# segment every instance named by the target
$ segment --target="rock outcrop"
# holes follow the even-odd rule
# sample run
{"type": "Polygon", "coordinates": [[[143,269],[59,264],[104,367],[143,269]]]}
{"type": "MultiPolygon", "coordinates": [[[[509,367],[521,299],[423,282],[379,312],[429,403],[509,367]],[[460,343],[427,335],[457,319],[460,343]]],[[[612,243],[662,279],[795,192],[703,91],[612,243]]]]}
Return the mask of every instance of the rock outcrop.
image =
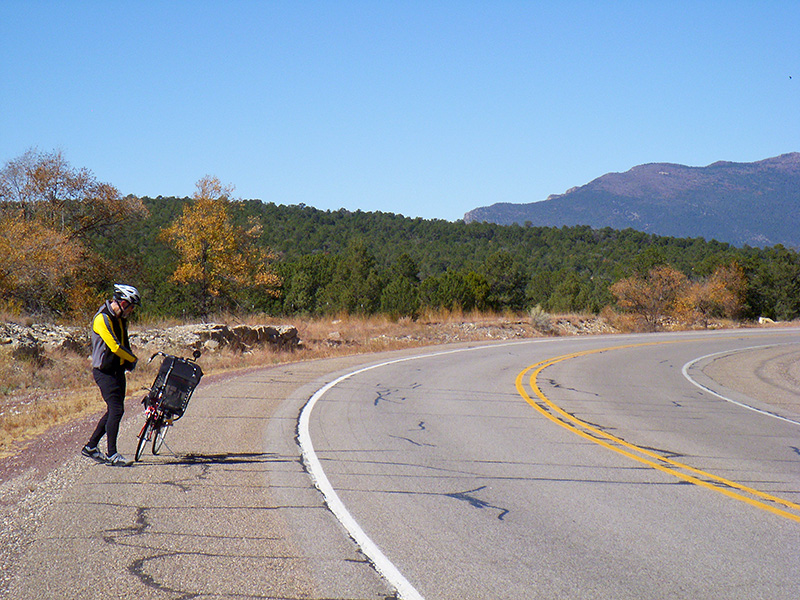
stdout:
{"type": "Polygon", "coordinates": [[[89,351],[89,339],[87,331],[76,327],[68,327],[49,324],[34,323],[29,325],[23,325],[10,323],[0,323],[0,347],[10,347],[13,358],[24,359],[37,359],[47,352],[60,351],[68,351],[80,354],[89,351]]]}
{"type": "MultiPolygon", "coordinates": [[[[259,347],[271,346],[281,350],[292,350],[301,345],[296,328],[290,325],[260,325],[254,326],[242,325],[230,326],[223,324],[192,324],[160,329],[130,329],[130,341],[136,352],[142,354],[159,351],[184,353],[188,350],[214,351],[227,349],[238,352],[246,352],[259,347]]],[[[36,323],[28,325],[13,323],[0,323],[0,348],[7,347],[15,359],[41,361],[48,352],[62,351],[88,355],[90,351],[89,329],[36,323]]]]}
{"type": "Polygon", "coordinates": [[[132,345],[154,351],[165,348],[171,348],[214,351],[224,348],[239,352],[245,352],[256,348],[270,345],[278,349],[294,349],[300,345],[297,329],[289,325],[272,326],[268,325],[253,326],[243,325],[230,326],[210,323],[178,326],[160,330],[146,330],[130,333],[132,345]]]}

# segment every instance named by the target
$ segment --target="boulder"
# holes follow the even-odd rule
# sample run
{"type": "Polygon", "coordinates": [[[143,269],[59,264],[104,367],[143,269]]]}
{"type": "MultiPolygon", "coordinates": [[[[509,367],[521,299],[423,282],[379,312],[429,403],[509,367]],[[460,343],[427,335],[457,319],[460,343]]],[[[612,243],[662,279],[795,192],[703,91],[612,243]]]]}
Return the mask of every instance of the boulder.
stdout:
{"type": "Polygon", "coordinates": [[[18,341],[12,345],[11,356],[16,359],[35,362],[39,363],[44,355],[45,348],[43,344],[32,338],[29,337],[18,341]]]}
{"type": "Polygon", "coordinates": [[[272,344],[276,346],[280,349],[292,349],[298,346],[300,342],[297,329],[291,325],[273,326],[262,325],[255,328],[257,335],[257,343],[262,344],[272,344]]]}

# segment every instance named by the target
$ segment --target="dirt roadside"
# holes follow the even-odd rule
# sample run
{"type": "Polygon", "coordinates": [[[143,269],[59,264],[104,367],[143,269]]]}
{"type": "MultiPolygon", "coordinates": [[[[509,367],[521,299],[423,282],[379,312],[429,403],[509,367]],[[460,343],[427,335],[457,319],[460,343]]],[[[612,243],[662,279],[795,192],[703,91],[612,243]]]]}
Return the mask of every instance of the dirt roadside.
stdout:
{"type": "Polygon", "coordinates": [[[719,356],[702,370],[706,375],[724,387],[759,401],[767,405],[792,412],[800,417],[800,350],[795,346],[775,346],[719,356]]]}

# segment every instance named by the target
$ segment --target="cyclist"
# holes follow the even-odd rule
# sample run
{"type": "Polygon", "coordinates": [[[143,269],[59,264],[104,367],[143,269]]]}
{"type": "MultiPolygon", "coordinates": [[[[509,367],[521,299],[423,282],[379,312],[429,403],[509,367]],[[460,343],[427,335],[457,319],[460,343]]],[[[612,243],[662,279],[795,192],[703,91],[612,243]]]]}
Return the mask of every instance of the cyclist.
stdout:
{"type": "Polygon", "coordinates": [[[131,349],[128,338],[127,321],[136,306],[140,305],[141,297],[137,289],[131,285],[115,284],[113,297],[100,308],[93,319],[91,336],[93,376],[107,405],[107,410],[98,423],[89,441],[82,449],[81,454],[112,466],[129,466],[133,463],[117,452],[117,438],[121,419],[124,412],[124,404],[126,389],[126,372],[135,369],[137,358],[131,349]],[[103,435],[107,436],[108,455],[104,455],[98,446],[103,435]]]}

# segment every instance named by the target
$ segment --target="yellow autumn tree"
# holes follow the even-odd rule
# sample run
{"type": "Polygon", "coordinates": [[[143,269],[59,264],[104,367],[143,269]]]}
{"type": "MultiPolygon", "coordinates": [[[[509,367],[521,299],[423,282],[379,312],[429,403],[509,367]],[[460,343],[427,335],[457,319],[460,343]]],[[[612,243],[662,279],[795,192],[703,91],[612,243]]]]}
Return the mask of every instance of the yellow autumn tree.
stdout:
{"type": "Polygon", "coordinates": [[[162,231],[162,237],[172,245],[179,258],[173,277],[177,283],[196,287],[200,315],[207,317],[215,303],[234,304],[237,292],[244,288],[260,288],[264,293],[275,295],[281,282],[271,265],[277,257],[267,249],[256,244],[255,239],[259,232],[257,227],[245,228],[235,225],[230,218],[230,203],[231,187],[222,185],[216,177],[206,176],[197,182],[192,202],[186,205],[181,216],[169,227],[162,231]]]}

